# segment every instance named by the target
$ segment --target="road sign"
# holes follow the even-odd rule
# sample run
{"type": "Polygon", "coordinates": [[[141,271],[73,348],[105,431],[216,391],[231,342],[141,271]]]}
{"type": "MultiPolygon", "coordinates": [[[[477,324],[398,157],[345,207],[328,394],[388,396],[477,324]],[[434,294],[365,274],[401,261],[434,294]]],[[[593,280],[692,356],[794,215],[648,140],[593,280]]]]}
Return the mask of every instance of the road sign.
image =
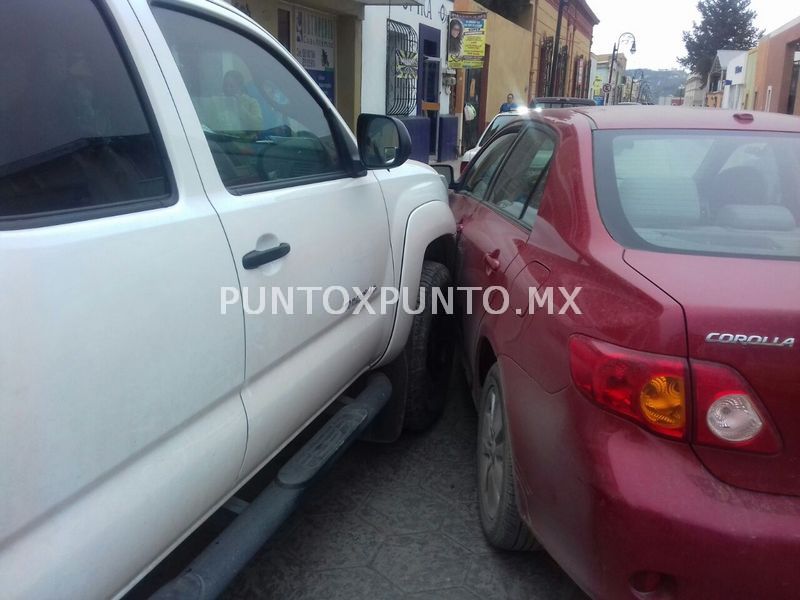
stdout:
{"type": "Polygon", "coordinates": [[[605,83],[602,88],[603,93],[607,94],[611,92],[612,88],[612,85],[609,83],[605,83]]]}

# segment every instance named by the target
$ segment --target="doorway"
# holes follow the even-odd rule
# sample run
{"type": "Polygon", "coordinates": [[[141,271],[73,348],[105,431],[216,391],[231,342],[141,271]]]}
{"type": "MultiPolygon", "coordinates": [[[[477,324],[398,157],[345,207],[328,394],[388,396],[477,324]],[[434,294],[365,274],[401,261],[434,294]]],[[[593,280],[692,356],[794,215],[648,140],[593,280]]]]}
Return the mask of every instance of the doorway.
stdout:
{"type": "Polygon", "coordinates": [[[419,47],[420,53],[417,98],[419,114],[427,117],[429,121],[429,155],[437,154],[438,126],[439,114],[441,110],[440,101],[441,61],[440,51],[441,45],[441,30],[421,24],[419,28],[419,47]]]}
{"type": "Polygon", "coordinates": [[[787,108],[787,114],[794,115],[800,107],[798,104],[798,95],[800,95],[800,42],[797,42],[794,47],[792,67],[792,71],[789,89],[789,94],[787,108]]]}

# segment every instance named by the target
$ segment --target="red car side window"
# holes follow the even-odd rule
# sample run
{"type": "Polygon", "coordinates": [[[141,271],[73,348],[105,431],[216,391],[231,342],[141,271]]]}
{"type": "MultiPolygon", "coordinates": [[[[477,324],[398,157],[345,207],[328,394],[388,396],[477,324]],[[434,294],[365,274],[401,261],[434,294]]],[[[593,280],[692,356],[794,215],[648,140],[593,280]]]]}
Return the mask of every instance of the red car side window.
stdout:
{"type": "Polygon", "coordinates": [[[531,128],[524,132],[506,161],[487,201],[516,220],[522,219],[526,225],[531,226],[537,212],[541,194],[537,193],[543,187],[545,174],[553,154],[555,146],[552,137],[542,130],[531,128]]]}
{"type": "Polygon", "coordinates": [[[460,191],[482,201],[487,195],[492,179],[508,150],[516,138],[516,132],[511,132],[496,139],[481,152],[472,168],[467,174],[460,191]]]}

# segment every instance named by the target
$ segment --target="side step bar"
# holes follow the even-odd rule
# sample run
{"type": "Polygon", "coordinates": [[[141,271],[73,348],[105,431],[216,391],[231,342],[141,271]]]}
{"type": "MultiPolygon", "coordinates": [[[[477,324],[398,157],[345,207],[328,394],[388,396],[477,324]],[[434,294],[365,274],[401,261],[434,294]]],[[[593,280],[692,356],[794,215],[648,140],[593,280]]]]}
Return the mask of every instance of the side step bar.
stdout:
{"type": "Polygon", "coordinates": [[[211,600],[218,597],[247,563],[295,509],[303,493],[327,467],[333,464],[367,427],[386,404],[391,395],[392,387],[388,378],[382,373],[373,373],[366,386],[356,399],[338,411],[280,470],[276,478],[190,565],[182,574],[156,592],[151,598],[155,600],[211,600]]]}

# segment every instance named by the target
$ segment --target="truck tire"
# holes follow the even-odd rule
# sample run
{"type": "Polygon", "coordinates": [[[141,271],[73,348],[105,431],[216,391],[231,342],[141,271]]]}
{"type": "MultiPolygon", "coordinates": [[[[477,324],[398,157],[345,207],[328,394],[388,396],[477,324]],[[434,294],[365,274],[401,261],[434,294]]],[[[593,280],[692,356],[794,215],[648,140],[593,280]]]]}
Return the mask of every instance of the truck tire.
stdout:
{"type": "Polygon", "coordinates": [[[481,392],[479,411],[477,461],[477,477],[480,520],[485,537],[492,546],[504,550],[532,550],[540,548],[538,542],[520,517],[516,499],[513,463],[506,412],[498,365],[495,363],[488,372],[481,392]]]}
{"type": "Polygon", "coordinates": [[[445,290],[451,286],[451,277],[447,268],[442,264],[426,260],[423,264],[420,285],[420,295],[425,294],[425,306],[423,311],[414,317],[411,331],[404,352],[408,375],[405,407],[404,426],[406,430],[419,432],[428,428],[436,421],[443,411],[452,369],[453,349],[454,338],[452,328],[453,315],[444,314],[440,305],[437,315],[433,315],[431,298],[433,289],[438,288],[445,290]]]}

